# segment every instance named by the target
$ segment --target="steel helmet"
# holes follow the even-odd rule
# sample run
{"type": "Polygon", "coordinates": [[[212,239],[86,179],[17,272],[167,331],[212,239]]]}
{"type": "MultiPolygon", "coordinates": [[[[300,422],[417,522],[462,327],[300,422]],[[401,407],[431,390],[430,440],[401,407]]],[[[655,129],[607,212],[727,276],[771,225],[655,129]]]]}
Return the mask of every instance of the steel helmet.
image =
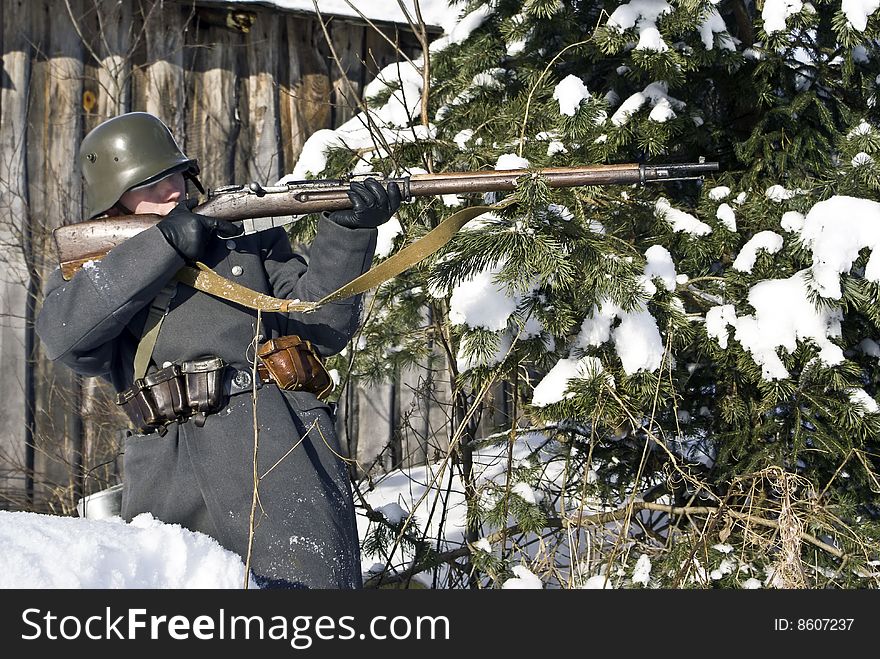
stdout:
{"type": "Polygon", "coordinates": [[[112,208],[126,191],[136,187],[150,184],[176,172],[181,172],[195,183],[199,190],[204,192],[197,178],[199,171],[197,160],[186,157],[165,124],[154,115],[144,112],[131,112],[107,120],[89,132],[83,140],[80,149],[80,157],[84,182],[84,190],[86,217],[92,218],[112,208]]]}

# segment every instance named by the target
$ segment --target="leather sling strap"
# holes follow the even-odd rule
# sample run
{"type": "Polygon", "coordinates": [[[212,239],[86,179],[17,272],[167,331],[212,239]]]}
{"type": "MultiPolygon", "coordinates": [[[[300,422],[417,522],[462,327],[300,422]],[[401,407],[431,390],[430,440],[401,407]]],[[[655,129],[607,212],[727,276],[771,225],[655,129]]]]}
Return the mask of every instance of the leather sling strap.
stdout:
{"type": "Polygon", "coordinates": [[[193,266],[184,266],[176,275],[177,280],[198,290],[252,309],[258,309],[264,312],[311,312],[326,304],[353,296],[371,289],[392,278],[434,253],[450,241],[453,236],[469,221],[487,212],[501,209],[513,203],[513,198],[493,205],[468,207],[451,215],[419,240],[401,250],[367,272],[316,302],[304,302],[297,300],[285,300],[262,294],[222,277],[200,261],[193,266]]]}

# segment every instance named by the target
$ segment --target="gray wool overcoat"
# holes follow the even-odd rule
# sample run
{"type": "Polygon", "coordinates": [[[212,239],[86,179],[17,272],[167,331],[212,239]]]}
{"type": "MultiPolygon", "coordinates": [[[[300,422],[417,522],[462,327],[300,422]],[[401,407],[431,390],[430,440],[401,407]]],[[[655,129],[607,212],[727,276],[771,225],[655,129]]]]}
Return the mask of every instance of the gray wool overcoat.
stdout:
{"type": "MultiPolygon", "coordinates": [[[[261,585],[318,588],[355,588],[361,585],[360,557],[351,486],[327,405],[310,393],[284,391],[267,384],[257,391],[259,491],[251,566],[261,585]]],[[[123,517],[128,520],[145,511],[163,521],[206,533],[228,549],[246,557],[253,486],[254,423],[251,394],[231,395],[228,406],[198,427],[191,421],[170,424],[167,434],[132,435],[124,441],[123,517]]],[[[35,328],[51,360],[59,360],[84,376],[103,376],[120,392],[132,382],[134,354],[147,318],[149,304],[184,263],[155,226],[125,241],[65,283],[58,270],[51,276],[35,328]]],[[[211,238],[203,261],[221,275],[257,291],[286,299],[316,301],[367,270],[374,254],[377,229],[347,229],[322,216],[308,262],[293,252],[286,234],[281,227],[233,239],[211,238]]],[[[179,284],[152,354],[155,365],[217,355],[234,368],[250,373],[257,313],[179,284]]],[[[324,357],[340,352],[358,328],[361,301],[359,296],[328,305],[310,314],[262,314],[262,340],[292,334],[309,339],[324,357]]]]}

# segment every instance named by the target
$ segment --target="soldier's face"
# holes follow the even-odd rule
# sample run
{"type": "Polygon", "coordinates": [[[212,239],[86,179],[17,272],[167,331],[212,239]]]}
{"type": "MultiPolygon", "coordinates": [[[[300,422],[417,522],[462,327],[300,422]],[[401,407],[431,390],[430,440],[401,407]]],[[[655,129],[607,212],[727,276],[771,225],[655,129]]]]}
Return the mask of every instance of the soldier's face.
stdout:
{"type": "Polygon", "coordinates": [[[175,173],[150,185],[127,191],[120,199],[121,203],[135,214],[155,214],[164,216],[168,213],[181,201],[185,198],[185,180],[182,173],[175,173]]]}

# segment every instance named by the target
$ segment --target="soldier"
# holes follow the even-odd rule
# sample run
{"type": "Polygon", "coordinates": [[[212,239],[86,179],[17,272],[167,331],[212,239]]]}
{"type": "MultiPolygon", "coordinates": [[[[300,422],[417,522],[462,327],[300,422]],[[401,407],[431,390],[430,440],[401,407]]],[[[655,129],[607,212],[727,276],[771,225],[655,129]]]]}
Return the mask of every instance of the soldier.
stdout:
{"type": "Polygon", "coordinates": [[[351,486],[334,429],[330,406],[318,396],[326,393],[328,379],[319,360],[342,350],[359,326],[360,296],[326,305],[311,314],[264,314],[259,329],[255,311],[174,282],[174,275],[187,262],[202,261],[222,276],[262,293],[286,299],[317,300],[368,270],[374,253],[378,226],[387,221],[400,205],[400,190],[392,183],[387,191],[374,180],[351,184],[352,209],[321,216],[308,263],[293,252],[284,229],[276,228],[244,236],[238,225],[192,213],[185,203],[187,178],[200,189],[198,162],[185,156],[164,124],[150,113],[133,112],[106,121],[86,135],[80,149],[87,217],[149,212],[165,216],[159,223],[112,249],[101,261],[87,264],[67,283],[57,270],[50,279],[36,329],[50,359],[61,361],[81,375],[108,378],[138,431],[125,439],[122,514],[127,521],[142,513],[204,533],[243,557],[247,555],[253,483],[254,427],[251,391],[257,386],[259,493],[251,565],[256,580],[263,587],[350,588],[361,587],[359,548],[351,486]],[[261,359],[257,384],[251,378],[255,333],[281,349],[261,359]],[[285,368],[307,384],[298,386],[285,379],[285,368]]]}

